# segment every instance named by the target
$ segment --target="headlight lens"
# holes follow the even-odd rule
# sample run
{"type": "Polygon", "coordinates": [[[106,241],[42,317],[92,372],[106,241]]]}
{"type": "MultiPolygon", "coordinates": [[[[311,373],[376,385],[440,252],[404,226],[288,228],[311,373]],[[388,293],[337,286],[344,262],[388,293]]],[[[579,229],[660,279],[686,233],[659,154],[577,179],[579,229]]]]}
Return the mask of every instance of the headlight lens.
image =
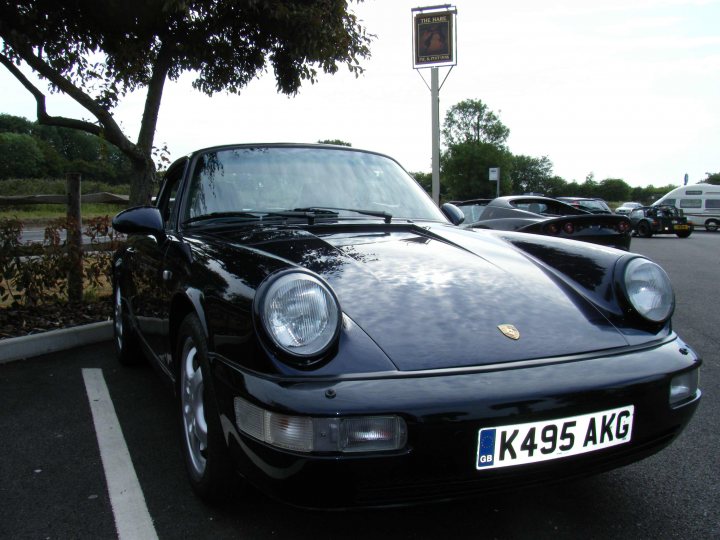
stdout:
{"type": "Polygon", "coordinates": [[[624,279],[628,300],[641,316],[650,321],[658,323],[666,321],[672,314],[674,307],[674,293],[668,276],[660,266],[646,259],[640,258],[635,258],[628,263],[625,269],[624,279]]]}
{"type": "Polygon", "coordinates": [[[340,311],[336,298],[326,285],[312,275],[300,272],[290,272],[274,278],[262,297],[259,312],[265,330],[277,346],[286,352],[299,357],[310,357],[318,355],[326,351],[332,343],[339,329],[340,311]]]}

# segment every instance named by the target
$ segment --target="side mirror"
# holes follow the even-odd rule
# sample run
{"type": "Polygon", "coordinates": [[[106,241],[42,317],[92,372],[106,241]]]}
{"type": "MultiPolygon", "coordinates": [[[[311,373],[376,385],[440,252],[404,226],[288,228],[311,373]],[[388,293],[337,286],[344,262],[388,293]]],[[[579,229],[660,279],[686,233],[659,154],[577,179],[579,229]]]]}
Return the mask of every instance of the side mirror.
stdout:
{"type": "Polygon", "coordinates": [[[114,230],[124,234],[150,234],[160,238],[165,236],[163,220],[159,209],[153,206],[143,206],[127,209],[117,214],[112,221],[112,226],[114,230]]]}
{"type": "Polygon", "coordinates": [[[465,216],[463,212],[456,206],[450,203],[446,203],[441,206],[441,210],[450,222],[454,225],[459,225],[465,220],[465,216]]]}

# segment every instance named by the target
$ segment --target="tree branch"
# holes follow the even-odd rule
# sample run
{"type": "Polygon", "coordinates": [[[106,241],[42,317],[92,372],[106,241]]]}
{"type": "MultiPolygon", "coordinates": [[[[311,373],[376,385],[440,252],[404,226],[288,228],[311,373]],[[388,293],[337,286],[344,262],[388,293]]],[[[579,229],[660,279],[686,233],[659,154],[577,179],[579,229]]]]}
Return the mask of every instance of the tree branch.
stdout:
{"type": "MultiPolygon", "coordinates": [[[[33,49],[17,32],[4,28],[0,24],[0,33],[7,44],[11,46],[13,51],[35,71],[43,77],[47,79],[64,93],[73,99],[97,118],[102,127],[83,121],[67,119],[68,123],[54,124],[66,127],[74,127],[87,131],[86,126],[93,126],[97,130],[89,132],[95,134],[102,134],[107,141],[115,145],[129,157],[139,160],[144,160],[144,156],[138,147],[125,136],[110,113],[99,105],[94,99],[76,86],[34,53],[33,49]],[[69,123],[78,123],[72,126],[69,123]]],[[[27,80],[7,57],[3,56],[2,62],[13,74],[38,100],[38,96],[42,96],[42,110],[45,112],[44,100],[45,96],[27,80]],[[8,64],[12,65],[11,69],[8,64]]],[[[50,123],[52,118],[45,113],[44,117],[38,116],[38,121],[42,123],[50,123]]]]}
{"type": "Polygon", "coordinates": [[[95,124],[75,119],[63,117],[51,116],[47,113],[45,100],[46,96],[26,78],[24,74],[13,64],[11,60],[4,55],[0,54],[0,63],[4,65],[11,73],[35,98],[37,106],[37,119],[40,124],[71,128],[85,131],[98,136],[102,134],[102,128],[95,124]]]}

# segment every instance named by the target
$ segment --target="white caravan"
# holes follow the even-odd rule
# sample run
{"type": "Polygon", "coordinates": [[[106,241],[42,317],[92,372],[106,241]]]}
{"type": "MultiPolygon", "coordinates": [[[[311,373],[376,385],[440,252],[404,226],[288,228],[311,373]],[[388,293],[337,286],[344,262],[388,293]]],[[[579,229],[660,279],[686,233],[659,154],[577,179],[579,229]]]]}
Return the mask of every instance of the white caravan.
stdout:
{"type": "Polygon", "coordinates": [[[652,206],[663,205],[674,206],[682,210],[689,222],[696,226],[703,226],[709,231],[717,231],[720,226],[720,185],[702,184],[695,184],[679,187],[674,189],[655,202],[652,206]]]}

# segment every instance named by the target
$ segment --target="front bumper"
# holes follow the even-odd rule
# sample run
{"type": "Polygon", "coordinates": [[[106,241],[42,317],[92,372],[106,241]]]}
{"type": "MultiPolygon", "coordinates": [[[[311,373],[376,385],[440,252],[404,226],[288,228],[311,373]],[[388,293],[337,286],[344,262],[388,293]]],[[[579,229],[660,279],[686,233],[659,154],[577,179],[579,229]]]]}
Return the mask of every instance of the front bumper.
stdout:
{"type": "Polygon", "coordinates": [[[701,361],[678,337],[650,348],[594,358],[570,358],[477,370],[445,370],[436,372],[386,373],[371,376],[324,379],[271,378],[242,370],[233,363],[216,357],[212,360],[213,384],[226,437],[240,474],[269,495],[295,505],[324,508],[404,504],[472,496],[488,491],[509,489],[581,476],[621,466],[652,454],[670,443],[690,420],[700,400],[700,390],[675,407],[669,405],[670,380],[679,373],[699,368],[701,361]],[[268,410],[289,414],[319,417],[396,414],[406,419],[409,439],[406,448],[392,453],[344,455],[310,455],[274,448],[237,431],[232,400],[238,396],[268,410]],[[636,409],[631,443],[537,464],[476,471],[478,432],[482,428],[569,417],[629,405],[636,409]]]}

